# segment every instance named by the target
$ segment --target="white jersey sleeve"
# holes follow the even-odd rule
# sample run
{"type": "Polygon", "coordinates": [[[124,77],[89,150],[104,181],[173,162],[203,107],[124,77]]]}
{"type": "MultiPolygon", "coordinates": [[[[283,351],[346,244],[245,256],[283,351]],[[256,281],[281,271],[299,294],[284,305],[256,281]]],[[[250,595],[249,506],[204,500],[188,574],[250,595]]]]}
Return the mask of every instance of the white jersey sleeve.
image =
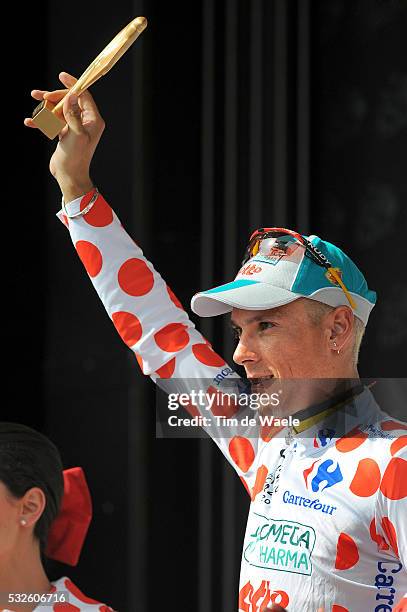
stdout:
{"type": "Polygon", "coordinates": [[[212,348],[210,344],[197,329],[172,291],[153,266],[144,256],[142,250],[125,231],[118,218],[103,196],[99,195],[93,207],[84,215],[73,217],[87,206],[90,196],[79,198],[65,205],[69,218],[61,211],[57,215],[68,228],[75,248],[106,310],[122,340],[133,352],[143,372],[168,391],[179,393],[204,392],[205,404],[190,402],[187,408],[194,415],[200,415],[211,419],[210,426],[203,426],[239,474],[250,494],[256,482],[259,445],[265,443],[258,434],[258,425],[250,425],[242,430],[240,423],[235,432],[230,425],[226,437],[221,433],[225,430],[219,423],[225,417],[231,418],[245,411],[251,412],[250,417],[254,416],[252,408],[244,408],[237,402],[225,397],[222,384],[231,381],[234,386],[234,394],[228,389],[227,394],[235,398],[241,388],[241,379],[212,348]]]}

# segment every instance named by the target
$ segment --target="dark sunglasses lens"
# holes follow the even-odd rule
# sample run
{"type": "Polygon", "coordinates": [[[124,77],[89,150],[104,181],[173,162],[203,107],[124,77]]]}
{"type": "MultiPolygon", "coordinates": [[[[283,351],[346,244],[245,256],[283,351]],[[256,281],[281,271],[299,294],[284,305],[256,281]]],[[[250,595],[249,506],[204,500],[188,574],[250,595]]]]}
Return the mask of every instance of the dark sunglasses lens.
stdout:
{"type": "Polygon", "coordinates": [[[273,235],[269,237],[274,237],[278,243],[284,244],[288,244],[297,242],[297,240],[292,236],[288,234],[283,234],[281,233],[277,234],[273,233],[273,235]]]}
{"type": "Polygon", "coordinates": [[[289,244],[297,242],[295,238],[288,234],[282,232],[276,231],[269,231],[262,234],[260,232],[255,235],[249,243],[247,247],[241,264],[242,266],[261,249],[261,242],[271,238],[273,238],[276,240],[276,246],[280,246],[284,248],[289,244]]]}

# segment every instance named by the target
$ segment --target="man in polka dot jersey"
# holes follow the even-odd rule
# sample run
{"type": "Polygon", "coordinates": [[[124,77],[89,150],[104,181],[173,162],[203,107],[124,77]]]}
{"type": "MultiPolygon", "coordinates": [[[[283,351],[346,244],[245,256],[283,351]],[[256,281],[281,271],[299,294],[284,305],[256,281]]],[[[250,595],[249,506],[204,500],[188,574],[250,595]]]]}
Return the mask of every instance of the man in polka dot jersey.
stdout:
{"type": "MultiPolygon", "coordinates": [[[[301,416],[300,427],[266,427],[257,417],[254,424],[222,437],[221,428],[212,427],[210,433],[243,482],[252,500],[243,547],[238,603],[239,611],[256,612],[276,606],[292,611],[359,612],[400,612],[407,609],[407,517],[407,425],[381,412],[370,390],[360,384],[356,366],[358,349],[375,297],[358,268],[341,250],[316,236],[304,237],[290,231],[260,230],[249,245],[247,260],[233,282],[195,295],[192,301],[193,310],[204,317],[232,312],[232,324],[239,340],[233,359],[243,367],[254,391],[267,391],[297,378],[295,415],[301,416]],[[322,405],[321,387],[308,382],[320,379],[327,390],[330,381],[355,381],[349,391],[322,405]]],[[[49,167],[59,184],[65,203],[59,216],[69,230],[74,246],[115,327],[127,346],[134,352],[142,371],[160,385],[170,382],[172,392],[191,391],[191,379],[197,379],[198,389],[209,379],[213,383],[203,389],[218,400],[211,405],[212,415],[236,416],[239,406],[224,407],[218,399],[225,378],[241,388],[240,379],[197,331],[174,294],[121,225],[115,213],[95,189],[89,177],[90,162],[105,126],[89,91],[78,99],[68,96],[63,106],[67,124],[49,167]]],[[[33,90],[33,98],[59,101],[67,90],[52,92],[33,90]]],[[[188,408],[193,415],[208,415],[207,407],[191,403],[188,408]]],[[[76,80],[64,72],[59,77],[68,89],[76,80]]],[[[288,415],[290,402],[282,402],[281,410],[288,415]]],[[[25,125],[33,127],[31,119],[25,119],[25,125]]]]}

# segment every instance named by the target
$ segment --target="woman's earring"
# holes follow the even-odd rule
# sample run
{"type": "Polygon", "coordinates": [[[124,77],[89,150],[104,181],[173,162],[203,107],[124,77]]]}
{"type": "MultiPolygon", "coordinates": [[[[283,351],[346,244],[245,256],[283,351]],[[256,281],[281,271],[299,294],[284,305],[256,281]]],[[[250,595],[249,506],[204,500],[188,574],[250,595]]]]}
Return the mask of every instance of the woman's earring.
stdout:
{"type": "MultiPolygon", "coordinates": [[[[333,344],[336,349],[337,345],[335,341],[334,340],[333,344]]],[[[337,353],[339,356],[340,350],[340,349],[337,349],[337,353]]]]}
{"type": "Polygon", "coordinates": [[[21,519],[20,522],[20,523],[22,526],[26,526],[27,522],[25,519],[21,519]]]}

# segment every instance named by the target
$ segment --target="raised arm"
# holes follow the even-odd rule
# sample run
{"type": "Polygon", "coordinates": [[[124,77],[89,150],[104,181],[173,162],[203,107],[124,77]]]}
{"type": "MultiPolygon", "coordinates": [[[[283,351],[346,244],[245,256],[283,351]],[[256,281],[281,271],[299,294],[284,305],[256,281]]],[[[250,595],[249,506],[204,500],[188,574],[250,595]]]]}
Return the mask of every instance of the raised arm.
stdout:
{"type": "MultiPolygon", "coordinates": [[[[259,445],[267,443],[257,436],[258,426],[227,428],[227,436],[217,417],[234,417],[238,413],[247,412],[249,419],[255,416],[250,408],[243,408],[236,402],[224,401],[224,381],[235,380],[235,387],[228,390],[238,396],[240,379],[198,331],[173,293],[150,262],[146,260],[140,248],[125,231],[116,215],[102,195],[95,191],[89,172],[91,160],[104,129],[104,122],[90,93],[85,91],[78,100],[67,98],[64,104],[64,113],[67,125],[61,133],[59,142],[50,162],[50,170],[60,186],[65,203],[65,210],[57,214],[68,228],[75,248],[108,314],[125,344],[134,352],[142,371],[169,392],[182,393],[201,392],[206,395],[204,400],[188,405],[190,413],[210,418],[210,426],[204,426],[244,481],[250,492],[258,489],[265,470],[258,471],[257,461],[259,445]]],[[[46,92],[34,89],[32,96],[38,99],[47,98],[57,102],[67,91],[46,92]]],[[[68,88],[74,84],[75,78],[61,72],[60,79],[68,88]]],[[[28,118],[25,125],[33,126],[28,118]]]]}

